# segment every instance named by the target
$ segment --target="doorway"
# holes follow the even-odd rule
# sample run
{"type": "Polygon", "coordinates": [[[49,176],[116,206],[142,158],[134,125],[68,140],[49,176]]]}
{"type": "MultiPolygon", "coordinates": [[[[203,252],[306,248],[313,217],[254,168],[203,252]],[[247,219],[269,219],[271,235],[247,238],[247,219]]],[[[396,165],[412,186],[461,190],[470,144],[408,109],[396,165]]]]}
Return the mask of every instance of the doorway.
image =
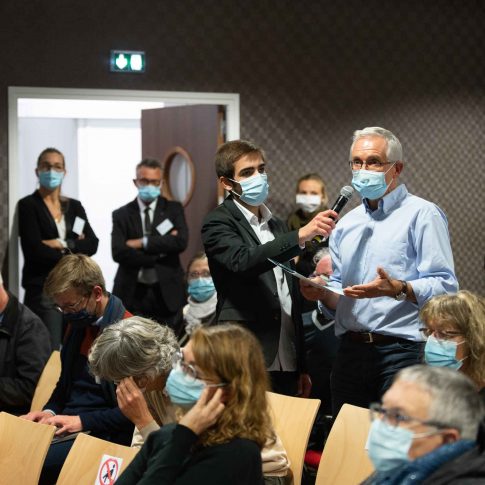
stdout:
{"type": "Polygon", "coordinates": [[[99,250],[93,258],[100,264],[106,279],[107,288],[111,289],[117,265],[112,261],[110,246],[111,212],[136,196],[136,190],[131,182],[136,164],[141,158],[141,110],[178,106],[211,104],[222,106],[225,110],[225,132],[227,141],[239,138],[239,95],[231,93],[200,93],[178,92],[39,88],[9,87],[9,217],[10,241],[8,254],[9,274],[9,288],[23,297],[19,282],[19,277],[23,263],[18,241],[18,233],[15,211],[17,201],[36,190],[36,178],[34,172],[36,157],[44,147],[52,145],[65,153],[67,174],[63,187],[63,194],[81,200],[88,214],[89,219],[100,240],[99,250]]]}

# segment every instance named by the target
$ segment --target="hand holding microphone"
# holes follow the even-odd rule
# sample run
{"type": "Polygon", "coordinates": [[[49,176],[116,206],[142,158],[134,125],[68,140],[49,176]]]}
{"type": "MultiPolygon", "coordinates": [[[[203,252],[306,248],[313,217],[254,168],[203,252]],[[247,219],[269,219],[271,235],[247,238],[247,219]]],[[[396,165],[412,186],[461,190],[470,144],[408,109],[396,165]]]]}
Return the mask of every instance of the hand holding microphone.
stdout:
{"type": "Polygon", "coordinates": [[[300,229],[299,234],[299,243],[302,247],[306,241],[310,240],[317,244],[326,241],[335,226],[336,221],[338,220],[339,214],[352,197],[354,190],[351,186],[344,186],[340,191],[340,195],[330,210],[318,213],[308,224],[300,229]]]}
{"type": "Polygon", "coordinates": [[[322,235],[329,236],[335,226],[335,222],[339,215],[334,210],[327,210],[317,214],[311,221],[300,229],[298,234],[299,238],[299,245],[302,246],[308,241],[310,241],[317,237],[321,237],[322,235]]]}

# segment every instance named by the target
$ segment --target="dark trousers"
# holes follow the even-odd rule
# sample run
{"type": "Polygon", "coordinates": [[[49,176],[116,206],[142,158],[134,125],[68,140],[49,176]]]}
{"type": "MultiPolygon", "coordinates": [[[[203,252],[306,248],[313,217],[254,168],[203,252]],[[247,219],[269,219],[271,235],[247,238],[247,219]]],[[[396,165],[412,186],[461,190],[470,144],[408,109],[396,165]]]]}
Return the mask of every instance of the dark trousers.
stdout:
{"type": "Polygon", "coordinates": [[[49,447],[39,481],[39,485],[51,485],[55,484],[65,460],[75,440],[71,440],[53,444],[49,447]]]}
{"type": "Polygon", "coordinates": [[[136,315],[147,317],[155,320],[162,324],[166,324],[177,332],[181,319],[182,307],[174,313],[168,309],[162,297],[159,284],[148,285],[140,283],[137,283],[133,301],[130,306],[129,310],[136,315]]]}
{"type": "Polygon", "coordinates": [[[268,372],[270,378],[271,390],[276,393],[291,396],[296,396],[298,388],[298,382],[299,372],[273,371],[268,372]]]}
{"type": "Polygon", "coordinates": [[[379,401],[384,393],[391,385],[395,374],[400,370],[406,367],[422,363],[423,357],[424,343],[410,341],[402,339],[393,343],[377,344],[357,342],[352,342],[344,335],[334,363],[331,378],[332,407],[334,419],[344,402],[354,405],[367,408],[371,402],[379,401]]]}

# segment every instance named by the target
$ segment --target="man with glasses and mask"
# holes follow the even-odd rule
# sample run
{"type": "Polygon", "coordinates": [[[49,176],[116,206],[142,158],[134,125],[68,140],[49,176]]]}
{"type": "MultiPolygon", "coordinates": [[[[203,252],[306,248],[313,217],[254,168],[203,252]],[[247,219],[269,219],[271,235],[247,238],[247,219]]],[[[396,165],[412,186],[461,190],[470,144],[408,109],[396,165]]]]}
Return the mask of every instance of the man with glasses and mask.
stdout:
{"type": "Polygon", "coordinates": [[[484,412],[483,404],[473,383],[464,375],[449,369],[417,365],[404,369],[398,373],[391,387],[384,395],[381,404],[373,403],[370,408],[372,423],[367,444],[369,456],[375,468],[375,471],[362,485],[399,484],[415,483],[426,484],[468,484],[485,482],[485,466],[483,430],[479,431],[484,412]]]}
{"type": "MultiPolygon", "coordinates": [[[[133,430],[132,424],[121,412],[117,405],[114,384],[104,381],[97,383],[89,371],[87,357],[91,345],[97,336],[108,326],[121,319],[131,316],[117,297],[106,292],[104,278],[98,265],[90,258],[84,255],[65,255],[49,274],[44,285],[45,294],[52,299],[62,315],[67,326],[65,337],[61,352],[61,375],[50,399],[41,411],[36,410],[25,415],[25,419],[58,427],[55,435],[60,437],[82,431],[90,432],[94,436],[121,444],[129,444],[133,430]]],[[[46,458],[39,484],[54,483],[73,442],[73,439],[51,444],[46,458]]]]}
{"type": "Polygon", "coordinates": [[[393,133],[378,126],[355,131],[350,151],[350,165],[353,185],[362,197],[362,204],[343,217],[330,237],[329,245],[334,271],[329,284],[342,291],[342,295],[302,284],[301,289],[306,298],[320,300],[320,309],[324,314],[335,317],[336,333],[342,340],[333,368],[331,380],[333,413],[335,417],[344,402],[367,408],[370,402],[378,400],[389,387],[396,372],[403,368],[421,362],[424,345],[419,323],[418,310],[434,295],[457,292],[458,286],[455,275],[446,217],[436,205],[408,193],[405,185],[399,185],[399,179],[404,167],[401,143],[393,133]]]}
{"type": "Polygon", "coordinates": [[[230,195],[205,218],[202,230],[202,237],[218,299],[216,318],[218,322],[235,321],[249,328],[260,339],[274,391],[283,394],[308,396],[311,388],[310,378],[306,372],[300,299],[297,283],[285,274],[282,269],[270,262],[268,258],[290,265],[290,260],[301,253],[307,241],[311,241],[316,236],[329,236],[339,215],[330,210],[318,213],[307,225],[290,232],[283,222],[273,216],[265,203],[269,190],[266,171],[266,158],[262,149],[249,141],[235,140],[221,145],[217,151],[215,163],[217,175],[222,186],[230,195]]]}
{"type": "Polygon", "coordinates": [[[181,322],[181,312],[186,299],[184,275],[178,255],[186,249],[188,240],[188,230],[182,205],[176,201],[170,201],[161,196],[162,178],[162,167],[159,161],[145,158],[136,166],[136,177],[133,181],[138,191],[138,198],[113,212],[112,249],[112,257],[119,265],[114,284],[113,293],[119,297],[133,313],[154,319],[161,323],[165,323],[174,328],[181,322]]]}

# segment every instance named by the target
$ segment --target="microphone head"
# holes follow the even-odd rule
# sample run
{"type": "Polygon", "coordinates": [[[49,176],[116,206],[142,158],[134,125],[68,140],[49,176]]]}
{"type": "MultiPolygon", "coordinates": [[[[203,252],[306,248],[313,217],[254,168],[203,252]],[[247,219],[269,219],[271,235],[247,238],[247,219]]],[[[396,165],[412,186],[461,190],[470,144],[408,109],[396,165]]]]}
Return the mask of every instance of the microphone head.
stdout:
{"type": "Polygon", "coordinates": [[[354,188],[350,186],[343,186],[340,191],[340,195],[349,199],[353,196],[354,190],[354,188]]]}

